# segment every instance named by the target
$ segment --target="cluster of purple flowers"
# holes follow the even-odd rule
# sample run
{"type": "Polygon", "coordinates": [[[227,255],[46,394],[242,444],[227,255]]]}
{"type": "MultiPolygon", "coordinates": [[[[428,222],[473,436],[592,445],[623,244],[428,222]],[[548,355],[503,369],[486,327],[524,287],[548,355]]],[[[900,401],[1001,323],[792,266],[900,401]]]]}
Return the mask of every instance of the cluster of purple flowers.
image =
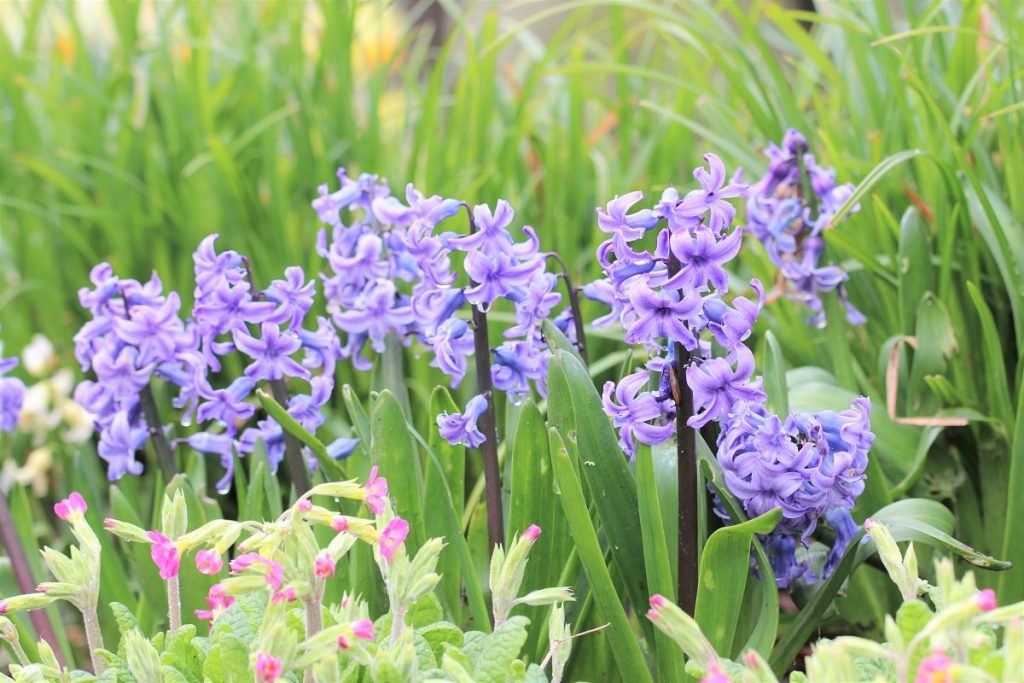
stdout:
{"type": "MultiPolygon", "coordinates": [[[[527,240],[517,243],[509,228],[515,216],[511,205],[500,199],[494,208],[436,196],[426,197],[409,184],[404,203],[392,195],[386,182],[366,173],[354,180],[339,168],[340,189],[331,192],[325,184],[312,204],[324,227],[318,238],[318,252],[327,262],[330,271],[322,275],[328,310],[336,327],[346,335],[342,355],[364,370],[373,365],[363,353],[367,344],[374,352],[383,352],[388,337],[407,345],[416,340],[432,352],[431,364],[449,377],[452,388],[459,385],[468,371],[468,357],[475,352],[475,329],[468,315],[459,313],[470,306],[485,313],[501,299],[513,303],[516,323],[504,331],[505,340],[491,351],[491,380],[495,388],[505,392],[517,403],[531,392],[531,381],[543,395],[549,349],[541,336],[541,326],[562,298],[555,290],[559,278],[546,270],[547,253],[541,252],[537,234],[527,225],[521,229],[527,240]],[[469,235],[445,229],[463,208],[469,211],[473,228],[469,235]],[[451,264],[461,258],[466,276],[461,278],[451,264]]],[[[451,442],[477,446],[483,438],[474,426],[489,397],[476,396],[461,416],[438,415],[440,431],[451,442]]],[[[555,320],[564,331],[572,318],[564,312],[555,320]]]]}
{"type": "MultiPolygon", "coordinates": [[[[820,265],[825,246],[822,234],[838,210],[855,190],[851,183],[836,185],[835,172],[818,166],[805,137],[794,129],[788,129],[780,146],[772,144],[765,150],[770,162],[767,174],[751,187],[747,195],[747,228],[764,246],[770,259],[779,269],[781,277],[785,280],[787,297],[805,303],[812,312],[809,323],[822,327],[826,320],[820,293],[835,290],[846,310],[847,321],[858,326],[867,319],[848,300],[843,283],[848,280],[848,274],[836,265],[820,265]]],[[[859,204],[851,212],[859,211],[859,204]]]]}
{"type": "MultiPolygon", "coordinates": [[[[755,374],[754,356],[745,343],[764,303],[764,289],[756,279],[749,283],[756,297],[727,297],[730,280],[724,266],[740,251],[742,229],[731,229],[736,211],[727,199],[756,196],[763,191],[764,181],[749,190],[735,178],[727,184],[724,166],[714,154],[704,156],[709,168],[693,172],[701,187],[682,196],[670,187],[653,208],[632,210],[643,196],[639,191],[615,199],[597,213],[600,228],[610,235],[597,252],[606,277],[583,288],[588,298],[608,304],[612,312],[594,323],[598,327],[620,322],[628,344],[643,344],[653,355],[645,368],[603,388],[603,405],[619,431],[621,447],[632,457],[638,442],[656,446],[674,435],[677,405],[672,386],[675,344],[681,345],[689,357],[684,379],[692,392],[694,413],[686,421],[694,429],[716,420],[721,426],[717,453],[729,488],[751,517],[779,507],[784,520],[766,540],[780,587],[798,578],[813,578],[806,564],[797,560],[796,542],[806,543],[823,516],[836,531],[836,540],[823,571],[830,574],[857,529],[849,513],[862,490],[868,453],[873,439],[869,424],[870,401],[857,398],[849,411],[790,415],[784,419],[766,412],[762,378],[755,374]],[[647,389],[652,372],[661,376],[656,389],[647,389]]],[[[813,186],[823,200],[820,215],[830,216],[848,194],[808,159],[804,161],[815,171],[813,186]]],[[[788,173],[793,154],[774,153],[773,171],[790,184],[796,182],[788,173]]],[[[790,243],[777,239],[769,249],[785,255],[790,243]]],[[[803,248],[816,248],[808,241],[821,239],[816,235],[802,239],[803,248]]],[[[787,149],[799,149],[799,140],[789,140],[787,149]]]]}
{"type": "Polygon", "coordinates": [[[750,281],[757,300],[737,296],[727,301],[729,281],[724,265],[740,251],[742,232],[731,227],[737,211],[727,200],[742,196],[746,189],[736,178],[727,183],[724,165],[716,155],[706,154],[707,167],[693,171],[701,187],[681,197],[675,188],[666,189],[655,207],[629,212],[644,196],[638,191],[616,198],[598,213],[599,227],[610,236],[599,248],[597,255],[606,277],[584,287],[584,295],[611,306],[612,312],[594,323],[598,327],[620,322],[628,344],[643,344],[653,355],[645,368],[623,379],[617,386],[609,381],[604,387],[603,404],[620,433],[620,443],[628,455],[634,455],[637,441],[653,446],[671,437],[675,412],[670,374],[674,359],[674,344],[680,344],[690,356],[685,379],[693,391],[695,412],[687,422],[695,428],[726,417],[734,402],[764,400],[760,379],[754,378],[753,356],[744,343],[763,305],[764,293],[759,281],[750,281]],[[645,390],[651,372],[661,373],[657,390],[645,390]],[[647,242],[654,249],[645,249],[640,242],[647,242]]]}
{"type": "MultiPolygon", "coordinates": [[[[789,414],[784,420],[757,404],[739,405],[723,426],[719,440],[717,458],[723,469],[727,487],[742,502],[748,517],[758,516],[775,508],[782,508],[782,520],[768,540],[768,551],[779,587],[785,587],[798,578],[814,579],[806,562],[797,561],[796,541],[806,544],[821,517],[825,517],[836,532],[836,540],[824,565],[824,575],[831,574],[857,529],[850,512],[863,489],[868,453],[874,439],[870,426],[870,400],[864,397],[855,399],[850,409],[837,413],[833,411],[789,414]]],[[[718,513],[728,521],[723,510],[718,513]]]]}
{"type": "MultiPolygon", "coordinates": [[[[75,397],[95,418],[100,432],[99,455],[107,462],[109,479],[142,472],[142,465],[134,455],[153,434],[167,433],[167,426],[147,424],[143,402],[155,378],[170,383],[177,391],[173,406],[181,411],[181,424],[201,423],[204,429],[174,442],[218,457],[226,472],[216,486],[220,492],[230,487],[235,457],[250,453],[262,440],[272,469],[283,459],[284,433],[270,416],[249,427],[257,409],[249,399],[258,382],[294,378],[306,382],[310,392],[292,395],[286,407],[290,415],[312,432],[324,422],[320,409],[333,393],[335,365],[342,352],[330,321],[319,317],[313,330],[302,326],[313,304],[315,286],[299,268],[287,268],[284,279],[275,280],[262,291],[254,290],[246,259],[235,251],[216,252],[214,234],[203,240],[194,254],[196,285],[191,319],[182,319],[180,297],[174,291],[165,295],[157,274],[146,283],[117,277],[108,263],[95,267],[90,275],[94,287],[79,290],[80,301],[94,316],[75,336],[76,356],[84,371],[92,370],[97,380],[85,380],[76,388],[75,397]],[[238,351],[247,363],[243,375],[224,387],[214,386],[225,356],[238,351]]],[[[328,448],[337,458],[349,454],[356,444],[352,439],[338,439],[328,448]]]]}
{"type": "Polygon", "coordinates": [[[13,357],[6,358],[0,357],[0,432],[12,431],[17,424],[20,411],[23,403],[26,390],[24,383],[18,378],[4,376],[19,364],[17,358],[13,357]]]}

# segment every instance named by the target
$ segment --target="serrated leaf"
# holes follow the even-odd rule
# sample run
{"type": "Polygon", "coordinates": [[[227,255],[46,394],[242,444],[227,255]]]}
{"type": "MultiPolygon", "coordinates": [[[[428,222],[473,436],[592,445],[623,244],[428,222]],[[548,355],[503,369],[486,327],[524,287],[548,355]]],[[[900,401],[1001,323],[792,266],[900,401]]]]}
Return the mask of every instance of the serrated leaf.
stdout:
{"type": "Polygon", "coordinates": [[[120,634],[123,636],[127,633],[138,628],[138,623],[131,611],[123,604],[117,602],[113,602],[108,606],[112,612],[120,634]]]}
{"type": "Polygon", "coordinates": [[[249,669],[249,649],[241,639],[231,633],[223,632],[214,640],[203,666],[203,678],[214,683],[251,683],[253,676],[249,669]]]}
{"type": "Polygon", "coordinates": [[[513,616],[495,628],[493,632],[486,636],[480,646],[480,653],[473,669],[474,680],[480,683],[504,683],[512,663],[519,655],[528,635],[527,628],[530,620],[521,616],[513,616]]]}
{"type": "Polygon", "coordinates": [[[464,634],[458,626],[449,622],[441,621],[418,628],[418,632],[430,645],[435,657],[438,661],[442,660],[446,645],[461,648],[464,642],[464,634]]]}
{"type": "Polygon", "coordinates": [[[415,653],[418,671],[425,671],[438,667],[438,661],[431,644],[418,632],[413,632],[413,644],[415,653]]]}
{"type": "Polygon", "coordinates": [[[161,656],[161,663],[176,668],[189,683],[202,683],[202,662],[199,652],[194,644],[197,631],[196,626],[189,624],[185,624],[175,631],[168,633],[161,656]]]}

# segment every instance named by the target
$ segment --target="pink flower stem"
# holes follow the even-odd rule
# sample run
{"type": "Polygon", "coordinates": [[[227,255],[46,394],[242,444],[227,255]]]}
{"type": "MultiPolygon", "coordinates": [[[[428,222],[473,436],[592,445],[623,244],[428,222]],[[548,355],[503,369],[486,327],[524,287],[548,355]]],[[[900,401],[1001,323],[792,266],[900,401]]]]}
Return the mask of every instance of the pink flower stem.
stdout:
{"type": "MultiPolygon", "coordinates": [[[[700,551],[698,537],[698,491],[696,430],[686,423],[694,413],[692,391],[686,380],[686,367],[690,360],[690,353],[677,341],[674,345],[674,358],[672,391],[676,406],[678,525],[678,554],[677,599],[679,607],[690,616],[694,615],[698,577],[698,559],[700,551]]],[[[674,254],[667,265],[670,277],[678,272],[680,265],[674,254]]]]}
{"type": "Polygon", "coordinates": [[[91,660],[94,672],[98,677],[106,670],[107,666],[105,659],[97,655],[98,650],[104,649],[104,646],[97,613],[97,609],[95,604],[85,606],[82,610],[83,621],[91,660]]]}
{"type": "Polygon", "coordinates": [[[169,621],[169,630],[173,632],[181,627],[181,606],[179,577],[176,575],[167,580],[168,615],[169,621]]]}

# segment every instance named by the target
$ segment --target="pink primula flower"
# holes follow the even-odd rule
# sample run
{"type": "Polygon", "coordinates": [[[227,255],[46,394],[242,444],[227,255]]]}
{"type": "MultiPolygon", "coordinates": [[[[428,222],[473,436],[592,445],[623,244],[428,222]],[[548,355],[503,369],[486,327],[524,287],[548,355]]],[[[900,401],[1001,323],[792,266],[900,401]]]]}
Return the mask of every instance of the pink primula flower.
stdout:
{"type": "Polygon", "coordinates": [[[84,515],[88,507],[83,497],[77,492],[73,492],[66,498],[54,505],[54,510],[58,517],[66,521],[73,522],[84,515]]]}
{"type": "Polygon", "coordinates": [[[275,681],[281,676],[283,668],[281,659],[264,652],[257,653],[256,664],[256,669],[257,681],[264,682],[270,682],[275,681]]]}
{"type": "Polygon", "coordinates": [[[947,656],[941,648],[936,648],[932,654],[922,659],[918,668],[914,683],[953,683],[953,678],[950,670],[952,666],[953,662],[951,658],[947,656]]]}
{"type": "Polygon", "coordinates": [[[246,553],[236,558],[230,562],[230,569],[232,573],[238,573],[256,564],[260,565],[264,569],[266,583],[275,591],[279,590],[283,579],[283,567],[278,563],[268,559],[257,553],[246,553]]]}
{"type": "Polygon", "coordinates": [[[382,556],[390,563],[397,551],[408,535],[409,531],[409,525],[407,521],[401,518],[395,518],[390,522],[381,533],[380,540],[380,551],[382,556]]]}
{"type": "Polygon", "coordinates": [[[154,564],[158,567],[160,576],[164,581],[178,576],[180,567],[180,552],[173,542],[166,536],[156,531],[150,531],[146,533],[152,542],[151,555],[154,564]]]}
{"type": "Polygon", "coordinates": [[[385,508],[385,504],[388,493],[388,486],[386,478],[376,476],[379,469],[375,466],[372,467],[365,487],[366,491],[366,496],[365,501],[370,510],[376,515],[382,514],[385,508]]]}
{"type": "Polygon", "coordinates": [[[216,550],[210,549],[206,549],[198,552],[195,559],[196,566],[199,572],[205,575],[213,576],[220,572],[223,567],[223,561],[220,555],[216,550]]]}
{"type": "Polygon", "coordinates": [[[325,578],[334,575],[336,569],[335,562],[331,555],[325,552],[316,557],[314,570],[315,574],[318,578],[325,578]]]}

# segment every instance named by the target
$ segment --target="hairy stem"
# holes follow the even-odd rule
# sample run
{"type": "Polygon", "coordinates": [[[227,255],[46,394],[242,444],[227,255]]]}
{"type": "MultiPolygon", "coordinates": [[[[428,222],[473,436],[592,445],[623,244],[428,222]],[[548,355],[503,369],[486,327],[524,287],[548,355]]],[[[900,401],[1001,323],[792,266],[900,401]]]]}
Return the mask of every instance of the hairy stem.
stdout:
{"type": "Polygon", "coordinates": [[[104,649],[102,634],[100,629],[96,606],[95,604],[91,604],[82,609],[83,618],[87,641],[94,672],[97,676],[101,674],[107,669],[106,661],[101,657],[97,655],[98,650],[104,649]]]}
{"type": "MultiPolygon", "coordinates": [[[[677,594],[678,605],[690,616],[694,615],[698,577],[698,561],[699,557],[697,491],[698,485],[696,431],[686,423],[694,413],[692,390],[686,380],[686,368],[690,361],[690,353],[677,341],[674,345],[673,391],[676,407],[678,526],[678,538],[677,557],[678,561],[677,594]]],[[[679,271],[679,262],[673,254],[668,265],[670,277],[679,271]]]]}
{"type": "MultiPolygon", "coordinates": [[[[322,604],[323,590],[323,580],[318,578],[314,580],[314,589],[311,595],[304,600],[305,604],[306,638],[310,638],[320,632],[323,628],[322,604]]],[[[305,669],[303,677],[304,683],[315,683],[315,678],[312,667],[305,669]]]]}
{"type": "Polygon", "coordinates": [[[18,638],[13,639],[15,640],[8,641],[12,648],[19,662],[24,666],[29,666],[32,664],[18,638]]]}
{"type": "Polygon", "coordinates": [[[560,265],[562,272],[560,276],[565,283],[576,336],[576,345],[584,364],[589,366],[589,362],[585,334],[585,328],[579,301],[579,291],[574,287],[570,278],[568,268],[564,261],[558,254],[551,252],[546,256],[555,260],[560,265]]]}
{"type": "MultiPolygon", "coordinates": [[[[37,584],[34,578],[23,546],[15,528],[4,491],[0,487],[0,543],[8,557],[19,589],[23,593],[33,593],[37,584]]],[[[61,650],[48,614],[45,610],[34,610],[28,613],[37,635],[50,645],[59,663],[64,666],[63,654],[61,650]]]]}
{"type": "Polygon", "coordinates": [[[181,627],[181,606],[179,577],[175,576],[167,580],[168,613],[169,621],[169,630],[173,632],[177,630],[181,627]]]}
{"type": "MultiPolygon", "coordinates": [[[[487,398],[487,409],[479,419],[478,426],[485,439],[480,448],[483,457],[484,467],[489,547],[492,549],[504,541],[504,529],[499,461],[498,456],[495,410],[491,372],[489,334],[486,314],[475,305],[471,307],[474,327],[474,351],[478,393],[487,398]]],[[[469,229],[471,235],[478,230],[474,221],[470,215],[469,229]]]]}
{"type": "MultiPolygon", "coordinates": [[[[302,453],[302,448],[298,440],[290,432],[284,431],[285,456],[296,492],[296,496],[300,497],[310,490],[311,483],[308,465],[302,453]]],[[[284,408],[287,409],[289,398],[286,386],[282,379],[269,381],[274,399],[284,408]]]]}
{"type": "Polygon", "coordinates": [[[166,482],[170,481],[177,473],[172,447],[166,436],[151,387],[148,383],[140,393],[140,400],[151,443],[156,453],[158,462],[166,482]]]}

